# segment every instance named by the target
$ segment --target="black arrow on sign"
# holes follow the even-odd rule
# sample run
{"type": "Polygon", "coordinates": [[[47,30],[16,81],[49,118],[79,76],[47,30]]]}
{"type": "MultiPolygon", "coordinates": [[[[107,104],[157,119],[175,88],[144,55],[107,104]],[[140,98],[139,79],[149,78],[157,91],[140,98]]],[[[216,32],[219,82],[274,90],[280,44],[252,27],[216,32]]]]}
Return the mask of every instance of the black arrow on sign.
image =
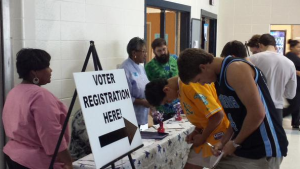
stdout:
{"type": "Polygon", "coordinates": [[[134,137],[136,131],[138,127],[133,124],[129,121],[127,119],[123,118],[124,119],[125,127],[119,129],[109,133],[105,134],[101,136],[99,136],[100,146],[103,147],[104,147],[110,144],[126,137],[128,137],[128,138],[130,145],[134,137]]]}

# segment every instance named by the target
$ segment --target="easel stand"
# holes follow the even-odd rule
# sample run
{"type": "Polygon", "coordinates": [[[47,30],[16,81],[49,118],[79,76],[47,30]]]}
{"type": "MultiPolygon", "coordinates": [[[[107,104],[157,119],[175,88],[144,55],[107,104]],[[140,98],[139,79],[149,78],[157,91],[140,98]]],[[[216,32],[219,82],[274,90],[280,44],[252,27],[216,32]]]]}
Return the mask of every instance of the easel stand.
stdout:
{"type": "MultiPolygon", "coordinates": [[[[53,166],[56,159],[57,154],[63,138],[65,132],[68,125],[69,119],[77,97],[77,93],[76,89],[75,89],[71,102],[66,118],[64,124],[59,138],[50,164],[49,169],[53,169],[53,166]]],[[[90,46],[81,72],[85,72],[91,54],[92,54],[94,66],[95,71],[99,71],[103,70],[94,44],[94,41],[90,41],[90,46]]],[[[112,169],[115,169],[115,167],[114,163],[120,159],[128,155],[132,168],[135,169],[135,168],[134,164],[132,160],[131,153],[132,152],[138,149],[144,145],[142,145],[118,158],[115,160],[114,160],[103,167],[100,169],[103,169],[111,165],[112,169]]]]}
{"type": "Polygon", "coordinates": [[[142,145],[144,144],[141,145],[129,152],[121,156],[109,163],[100,168],[100,169],[104,169],[109,166],[111,166],[112,169],[115,169],[115,167],[114,163],[119,160],[125,157],[126,156],[128,156],[132,169],[135,169],[134,163],[132,157],[131,158],[131,153],[144,146],[142,145]]]}

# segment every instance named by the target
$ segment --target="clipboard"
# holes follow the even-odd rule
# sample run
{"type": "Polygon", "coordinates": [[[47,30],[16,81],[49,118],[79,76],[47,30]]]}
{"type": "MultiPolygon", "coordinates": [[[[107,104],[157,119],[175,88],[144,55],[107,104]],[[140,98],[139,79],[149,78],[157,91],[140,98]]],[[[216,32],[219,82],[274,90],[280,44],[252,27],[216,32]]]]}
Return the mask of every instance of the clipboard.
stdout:
{"type": "Polygon", "coordinates": [[[156,131],[157,132],[142,131],[140,132],[141,134],[142,139],[154,139],[161,140],[169,135],[167,134],[169,133],[159,133],[156,131]]]}
{"type": "Polygon", "coordinates": [[[222,153],[218,156],[211,156],[210,163],[210,165],[211,169],[214,169],[222,158],[223,156],[223,152],[220,152],[222,153]]]}
{"type": "MultiPolygon", "coordinates": [[[[214,156],[214,155],[210,157],[210,166],[209,164],[210,168],[214,169],[222,158],[224,153],[223,154],[222,150],[219,156],[214,156]]],[[[208,142],[205,143],[210,146],[212,148],[214,148],[214,146],[208,142]]]]}

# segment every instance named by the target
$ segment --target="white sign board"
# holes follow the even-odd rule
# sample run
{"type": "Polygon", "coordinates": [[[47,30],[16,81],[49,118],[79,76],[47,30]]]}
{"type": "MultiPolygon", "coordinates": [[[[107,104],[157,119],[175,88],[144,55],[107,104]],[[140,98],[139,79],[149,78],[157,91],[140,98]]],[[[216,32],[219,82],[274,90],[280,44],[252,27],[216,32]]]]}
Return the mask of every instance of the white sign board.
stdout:
{"type": "Polygon", "coordinates": [[[77,91],[86,126],[87,131],[95,162],[98,169],[119,157],[142,145],[142,141],[137,122],[124,70],[122,68],[117,70],[74,73],[74,77],[77,91]]]}

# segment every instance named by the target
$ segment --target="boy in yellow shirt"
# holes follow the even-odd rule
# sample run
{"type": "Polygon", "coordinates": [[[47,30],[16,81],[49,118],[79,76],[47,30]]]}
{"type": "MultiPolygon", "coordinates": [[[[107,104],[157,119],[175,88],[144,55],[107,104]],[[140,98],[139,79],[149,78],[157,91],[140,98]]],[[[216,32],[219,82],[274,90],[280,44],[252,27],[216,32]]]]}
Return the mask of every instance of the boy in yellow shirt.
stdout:
{"type": "Polygon", "coordinates": [[[187,119],[195,126],[195,130],[187,136],[186,141],[193,144],[193,148],[190,152],[185,169],[201,169],[205,167],[211,168],[210,163],[211,158],[212,154],[210,147],[205,143],[208,142],[214,145],[219,141],[226,131],[229,125],[229,122],[226,117],[220,102],[217,96],[214,84],[206,84],[202,85],[198,83],[191,83],[188,85],[186,85],[180,81],[178,77],[174,77],[167,80],[165,79],[158,79],[151,82],[146,85],[145,94],[148,101],[151,105],[156,106],[171,102],[176,99],[179,98],[183,110],[186,115],[187,119]]]}

